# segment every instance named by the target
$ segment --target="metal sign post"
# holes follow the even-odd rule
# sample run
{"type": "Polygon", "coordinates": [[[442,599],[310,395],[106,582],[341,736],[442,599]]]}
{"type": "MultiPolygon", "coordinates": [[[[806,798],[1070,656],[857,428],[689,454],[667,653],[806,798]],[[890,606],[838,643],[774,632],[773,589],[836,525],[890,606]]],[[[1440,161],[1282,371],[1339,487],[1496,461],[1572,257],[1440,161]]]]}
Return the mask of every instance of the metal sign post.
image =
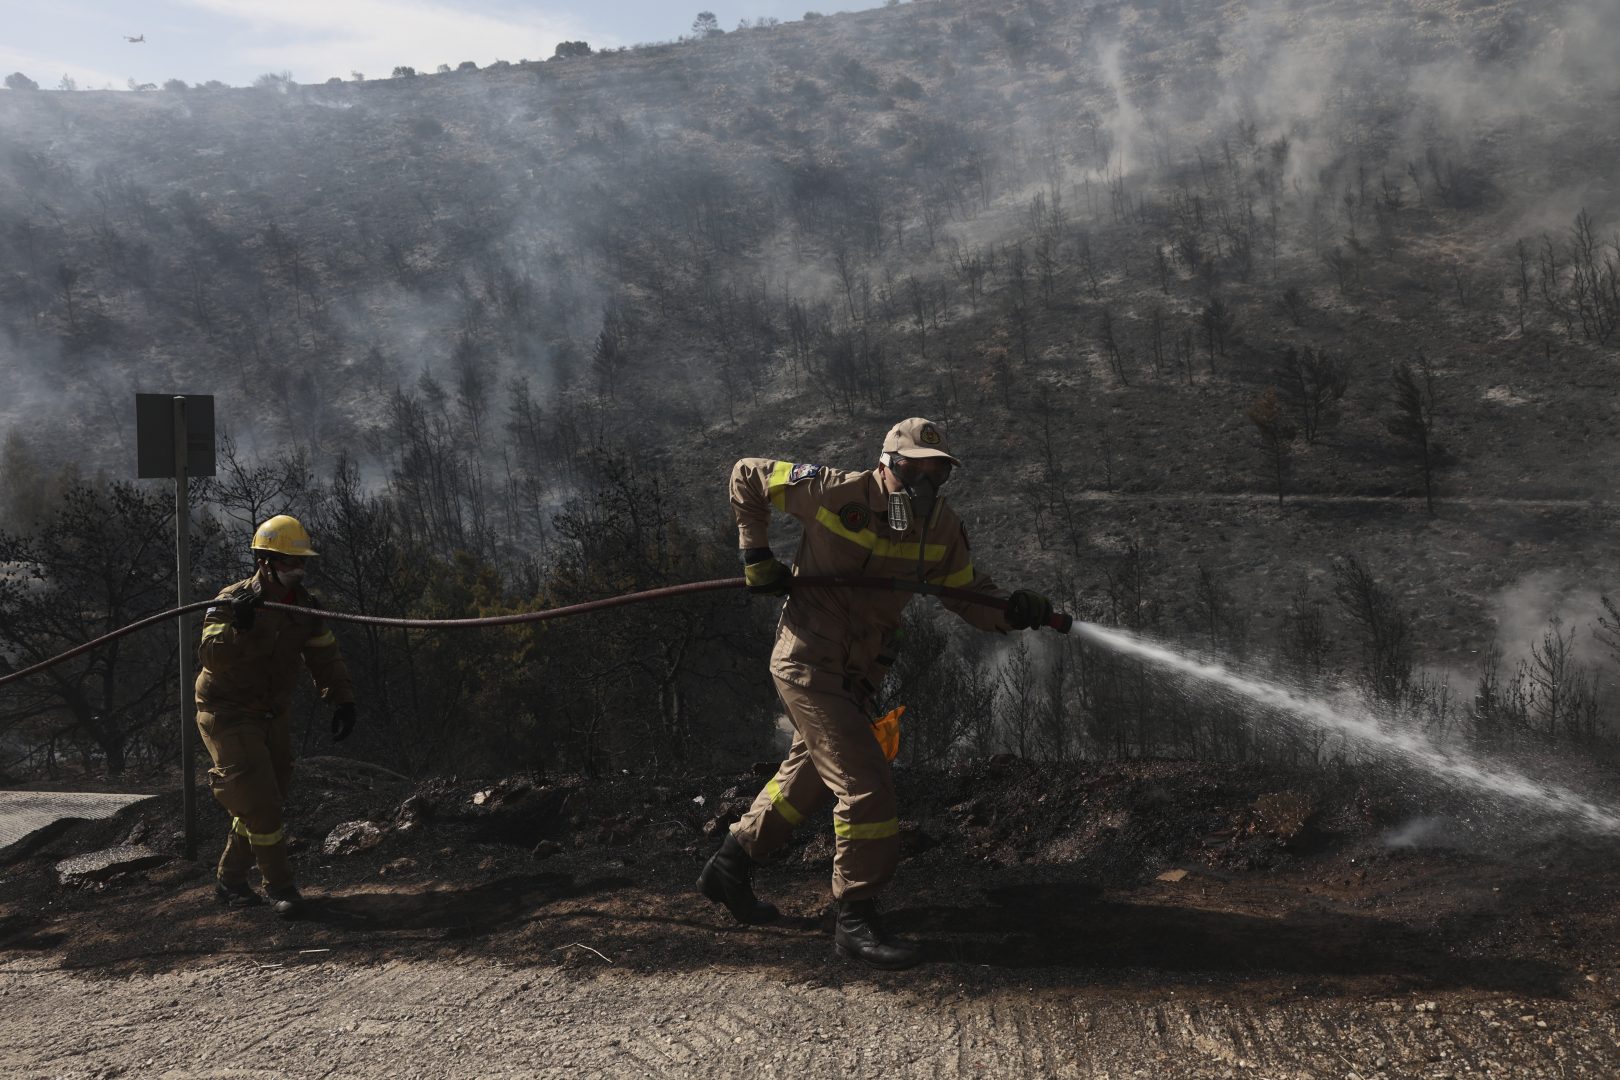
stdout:
{"type": "MultiPolygon", "coordinates": [[[[194,701],[190,647],[191,617],[183,616],[177,619],[177,651],[179,673],[182,804],[184,824],[184,855],[188,861],[197,857],[195,791],[195,764],[194,701]]],[[[187,430],[186,397],[177,395],[173,400],[173,423],[174,431],[177,606],[183,607],[190,602],[189,527],[189,488],[187,462],[187,430]]]]}
{"type": "MultiPolygon", "coordinates": [[[[137,473],[140,478],[170,476],[175,479],[175,512],[177,605],[183,607],[190,602],[189,515],[189,476],[214,476],[213,398],[208,396],[137,395],[137,473]]],[[[191,615],[177,619],[179,676],[182,805],[185,858],[193,861],[197,855],[195,789],[195,748],[194,695],[191,651],[194,641],[191,615]]]]}

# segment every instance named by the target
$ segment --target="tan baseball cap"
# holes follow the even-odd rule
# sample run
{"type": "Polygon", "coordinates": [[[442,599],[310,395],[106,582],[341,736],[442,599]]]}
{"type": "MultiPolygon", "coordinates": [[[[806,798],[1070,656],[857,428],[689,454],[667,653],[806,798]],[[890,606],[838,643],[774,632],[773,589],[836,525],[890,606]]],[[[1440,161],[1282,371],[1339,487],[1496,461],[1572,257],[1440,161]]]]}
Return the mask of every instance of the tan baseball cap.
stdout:
{"type": "Polygon", "coordinates": [[[950,453],[943,429],[931,421],[920,417],[913,417],[900,422],[890,429],[885,438],[882,449],[886,453],[893,453],[912,458],[942,457],[959,466],[961,462],[950,453]]]}

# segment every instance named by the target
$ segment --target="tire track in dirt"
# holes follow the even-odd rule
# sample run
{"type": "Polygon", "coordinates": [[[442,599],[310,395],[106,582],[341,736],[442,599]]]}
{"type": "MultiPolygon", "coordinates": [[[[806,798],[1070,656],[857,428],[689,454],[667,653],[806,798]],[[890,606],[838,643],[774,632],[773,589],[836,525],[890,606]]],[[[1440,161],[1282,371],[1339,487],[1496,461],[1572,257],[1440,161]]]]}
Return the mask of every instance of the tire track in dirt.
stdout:
{"type": "Polygon", "coordinates": [[[691,1014],[695,1002],[703,999],[702,990],[691,976],[681,976],[663,987],[651,988],[643,1003],[650,1012],[646,1022],[636,1024],[618,1040],[617,1046],[636,1059],[640,1067],[655,1075],[691,1069],[695,1064],[726,1053],[748,1038],[751,1021],[738,1002],[728,998],[706,1002],[708,1015],[696,1021],[691,1014]]]}
{"type": "Polygon", "coordinates": [[[1371,1000],[1346,991],[1311,998],[1276,986],[1191,988],[1182,979],[1169,986],[1024,983],[994,973],[945,965],[897,974],[829,967],[824,981],[806,982],[773,968],[654,972],[578,966],[510,967],[480,958],[353,964],[341,958],[265,967],[263,960],[209,960],[192,969],[132,977],[61,970],[48,957],[13,954],[0,962],[0,1068],[7,1077],[96,1078],[116,1069],[153,1076],[383,1077],[392,1075],[477,1077],[580,1076],[728,1077],[747,1075],[805,1078],[1006,1076],[1083,1077],[1170,1072],[1179,1077],[1270,1076],[1610,1076],[1620,1070],[1620,1031],[1608,1000],[1551,999],[1507,1002],[1464,993],[1371,1000]],[[1234,1001],[1214,994],[1250,993],[1253,1001],[1234,1001]]]}

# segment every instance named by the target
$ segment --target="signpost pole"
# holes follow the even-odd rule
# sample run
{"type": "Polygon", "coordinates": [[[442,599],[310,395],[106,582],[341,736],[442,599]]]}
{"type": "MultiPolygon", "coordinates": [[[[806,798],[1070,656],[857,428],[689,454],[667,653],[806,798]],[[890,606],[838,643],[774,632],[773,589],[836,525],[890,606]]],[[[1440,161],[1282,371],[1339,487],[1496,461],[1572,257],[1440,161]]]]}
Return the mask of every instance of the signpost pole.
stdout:
{"type": "MultiPolygon", "coordinates": [[[[184,855],[187,860],[195,860],[197,855],[195,788],[195,749],[194,696],[192,684],[191,629],[192,620],[189,614],[178,619],[178,639],[182,805],[184,824],[184,855]]],[[[188,454],[186,404],[185,396],[174,396],[174,432],[177,604],[182,607],[190,602],[188,454]]]]}
{"type": "MultiPolygon", "coordinates": [[[[209,477],[215,475],[214,425],[214,399],[212,395],[137,394],[136,399],[136,474],[138,478],[174,478],[175,488],[176,584],[178,604],[183,607],[191,602],[189,483],[190,476],[209,477]]],[[[184,852],[189,861],[197,856],[195,789],[196,742],[193,675],[196,638],[192,630],[196,621],[186,614],[178,619],[179,724],[184,852]]]]}

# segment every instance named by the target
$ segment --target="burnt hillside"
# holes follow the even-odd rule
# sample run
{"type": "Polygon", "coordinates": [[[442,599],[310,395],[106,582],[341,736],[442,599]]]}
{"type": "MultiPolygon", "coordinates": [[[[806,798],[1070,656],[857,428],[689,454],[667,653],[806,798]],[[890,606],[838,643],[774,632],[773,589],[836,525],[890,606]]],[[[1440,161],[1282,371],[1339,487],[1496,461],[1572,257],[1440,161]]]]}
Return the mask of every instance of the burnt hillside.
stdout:
{"type": "MultiPolygon", "coordinates": [[[[1283,657],[1312,677],[1369,673],[1367,624],[1355,620],[1353,557],[1407,627],[1408,687],[1415,659],[1466,685],[1500,636],[1504,681],[1556,610],[1579,635],[1572,664],[1605,659],[1589,631],[1613,572],[1611,479],[1620,460],[1620,198],[1615,191],[1618,18],[1599,2],[1025,3],[917,3],[563,61],[368,82],[121,94],[10,91],[0,96],[0,420],[8,444],[0,491],[19,535],[60,507],[58,469],[122,477],[133,459],[131,391],[213,393],[237,457],[200,512],[234,536],[264,507],[289,508],[320,523],[352,567],[332,577],[333,602],[396,610],[475,611],[723,571],[730,561],[720,480],[735,457],[755,453],[863,466],[887,423],[917,412],[945,420],[970,466],[952,490],[998,580],[1049,588],[1085,614],[1234,652],[1283,657]]],[[[454,709],[516,691],[455,657],[454,709]]],[[[1078,721],[1044,748],[1057,755],[1116,744],[1078,721]]],[[[1506,726],[1580,726],[1527,700],[1506,726]]],[[[751,662],[741,645],[707,679],[731,688],[751,662]]],[[[651,725],[674,747],[693,733],[667,706],[651,725]]],[[[723,710],[766,710],[753,691],[729,690],[723,710]]],[[[725,635],[696,617],[681,631],[709,643],[725,635]]]]}

